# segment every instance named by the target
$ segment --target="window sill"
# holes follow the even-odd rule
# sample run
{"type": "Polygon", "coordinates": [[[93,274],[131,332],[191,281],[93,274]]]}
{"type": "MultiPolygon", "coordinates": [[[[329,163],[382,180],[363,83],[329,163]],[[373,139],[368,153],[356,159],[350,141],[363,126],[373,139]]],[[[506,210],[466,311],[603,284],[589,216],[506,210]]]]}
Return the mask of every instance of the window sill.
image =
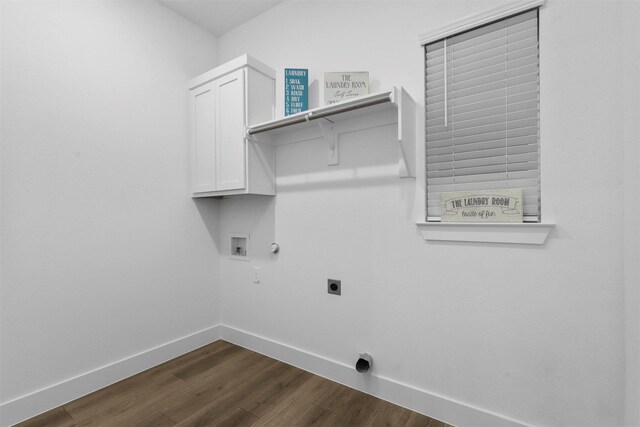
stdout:
{"type": "Polygon", "coordinates": [[[546,241],[547,237],[556,224],[548,223],[464,223],[418,222],[417,225],[425,240],[430,241],[443,241],[476,242],[542,245],[546,241]]]}

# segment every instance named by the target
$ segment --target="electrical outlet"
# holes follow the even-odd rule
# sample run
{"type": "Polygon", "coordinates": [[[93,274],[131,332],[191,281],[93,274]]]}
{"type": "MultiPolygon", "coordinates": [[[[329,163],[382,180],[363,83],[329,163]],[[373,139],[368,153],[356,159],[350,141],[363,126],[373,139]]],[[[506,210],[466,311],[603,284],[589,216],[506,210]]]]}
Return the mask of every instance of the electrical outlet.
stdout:
{"type": "Polygon", "coordinates": [[[258,284],[260,284],[261,283],[260,278],[260,267],[258,266],[253,266],[252,269],[252,277],[253,283],[258,284]]]}
{"type": "Polygon", "coordinates": [[[341,295],[341,280],[329,279],[327,281],[327,292],[330,294],[337,295],[341,295]]]}

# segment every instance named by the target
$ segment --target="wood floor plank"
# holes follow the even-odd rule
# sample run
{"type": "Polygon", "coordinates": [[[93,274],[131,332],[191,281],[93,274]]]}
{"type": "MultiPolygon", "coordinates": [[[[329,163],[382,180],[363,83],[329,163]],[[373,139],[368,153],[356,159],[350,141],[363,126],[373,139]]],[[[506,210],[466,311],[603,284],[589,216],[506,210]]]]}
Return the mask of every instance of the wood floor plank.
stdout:
{"type": "Polygon", "coordinates": [[[230,416],[224,419],[220,422],[215,425],[218,427],[222,427],[251,426],[260,419],[252,414],[240,408],[239,408],[230,415],[230,416]]]}
{"type": "Polygon", "coordinates": [[[319,376],[314,375],[310,380],[297,390],[296,390],[294,395],[291,396],[292,399],[300,399],[317,405],[329,410],[331,409],[327,405],[323,406],[319,402],[331,395],[338,392],[343,386],[319,376]]]}
{"type": "Polygon", "coordinates": [[[107,403],[95,405],[95,411],[87,411],[81,415],[74,415],[78,427],[86,427],[110,425],[114,426],[132,423],[143,423],[149,418],[162,413],[155,406],[159,400],[183,393],[187,385],[183,380],[169,375],[165,375],[157,381],[152,382],[146,387],[137,389],[133,392],[125,394],[121,399],[111,399],[107,403]]]}
{"type": "Polygon", "coordinates": [[[160,413],[153,413],[136,419],[132,417],[127,419],[123,422],[119,420],[112,420],[102,425],[107,426],[112,426],[114,427],[127,425],[131,426],[142,427],[170,427],[175,426],[174,422],[164,415],[160,413]]]}
{"type": "Polygon", "coordinates": [[[117,415],[109,417],[106,421],[100,423],[97,425],[120,426],[136,426],[149,423],[149,420],[165,418],[171,422],[171,426],[176,423],[161,412],[163,403],[175,396],[184,393],[188,385],[183,382],[180,382],[161,389],[154,395],[148,398],[135,403],[124,411],[118,413],[117,415]]]}
{"type": "Polygon", "coordinates": [[[77,419],[95,418],[101,413],[107,412],[112,408],[119,408],[125,400],[137,399],[139,395],[149,389],[154,390],[164,385],[165,381],[175,382],[176,378],[170,375],[174,370],[182,368],[187,364],[228,348],[239,348],[223,341],[217,342],[191,352],[104,388],[64,405],[66,410],[77,419]]]}
{"type": "Polygon", "coordinates": [[[279,362],[270,359],[252,352],[246,352],[240,362],[215,372],[207,374],[207,377],[190,383],[188,392],[176,397],[161,408],[162,413],[174,421],[179,422],[191,416],[211,404],[226,396],[234,396],[234,390],[248,380],[263,371],[270,372],[279,362]]]}
{"type": "Polygon", "coordinates": [[[373,398],[376,400],[370,404],[367,410],[370,412],[369,424],[381,427],[406,426],[412,413],[409,410],[379,399],[373,398]]]}
{"type": "Polygon", "coordinates": [[[74,425],[75,421],[71,415],[61,407],[58,407],[28,420],[18,424],[15,427],[70,427],[74,425]]]}
{"type": "Polygon", "coordinates": [[[206,345],[183,355],[151,368],[143,373],[147,373],[153,375],[161,373],[172,373],[177,369],[179,369],[197,360],[223,350],[230,348],[237,348],[239,347],[223,340],[219,340],[211,344],[206,345]]]}
{"type": "Polygon", "coordinates": [[[406,424],[406,427],[452,427],[447,424],[435,419],[426,416],[415,412],[411,412],[409,419],[406,424]]]}
{"type": "Polygon", "coordinates": [[[218,341],[191,352],[21,423],[18,427],[82,427],[95,426],[118,427],[141,426],[165,427],[170,426],[236,426],[275,427],[285,426],[370,427],[451,427],[446,424],[286,364],[224,341],[218,341]]]}
{"type": "Polygon", "coordinates": [[[314,403],[317,394],[314,394],[314,391],[318,390],[320,384],[327,381],[327,380],[314,374],[311,378],[302,384],[296,389],[291,391],[289,395],[282,398],[276,403],[272,405],[268,412],[262,416],[258,424],[263,425],[269,424],[272,420],[281,418],[284,412],[294,410],[291,408],[305,408],[314,403]],[[290,407],[293,402],[296,405],[290,407]]]}
{"type": "Polygon", "coordinates": [[[197,401],[196,405],[202,406],[197,410],[184,419],[183,416],[186,412],[183,408],[187,407],[190,411],[195,405],[190,402],[185,402],[173,408],[173,412],[163,412],[168,416],[175,421],[180,421],[177,425],[192,425],[206,422],[208,420],[217,420],[225,418],[237,408],[241,407],[241,405],[252,398],[251,392],[262,383],[268,381],[272,378],[280,376],[285,371],[289,369],[289,365],[274,360],[270,360],[271,364],[261,365],[259,369],[244,377],[240,383],[226,393],[220,395],[214,400],[206,399],[197,401]]]}
{"type": "Polygon", "coordinates": [[[87,426],[99,425],[103,423],[107,420],[130,410],[140,402],[145,400],[159,389],[165,389],[183,381],[175,377],[165,375],[151,381],[141,384],[132,385],[131,389],[123,390],[120,394],[114,395],[110,395],[101,400],[91,396],[91,404],[82,405],[78,408],[63,406],[76,420],[78,425],[87,426]]]}
{"type": "Polygon", "coordinates": [[[292,426],[314,426],[335,425],[337,422],[335,414],[317,406],[304,399],[294,399],[285,406],[272,411],[258,421],[253,427],[269,427],[292,426]]]}
{"type": "Polygon", "coordinates": [[[284,399],[312,378],[313,374],[288,365],[285,365],[291,369],[276,377],[270,379],[270,381],[263,382],[253,389],[239,404],[239,406],[259,417],[263,416],[272,409],[280,401],[284,399]]]}
{"type": "Polygon", "coordinates": [[[209,413],[207,417],[203,417],[195,418],[181,422],[178,426],[185,427],[207,426],[226,427],[246,427],[254,425],[259,419],[258,417],[240,408],[234,408],[229,411],[224,413],[209,413]]]}
{"type": "Polygon", "coordinates": [[[309,426],[328,427],[338,425],[338,420],[336,414],[319,407],[313,404],[310,404],[307,409],[293,414],[288,425],[285,420],[284,423],[278,420],[274,420],[272,426],[275,427],[284,425],[309,426]]]}
{"type": "Polygon", "coordinates": [[[340,421],[345,425],[362,426],[367,426],[372,425],[373,422],[371,409],[375,404],[378,399],[372,396],[354,390],[348,394],[346,409],[340,413],[336,412],[340,421]]]}
{"type": "Polygon", "coordinates": [[[192,376],[186,381],[182,380],[178,387],[164,390],[159,390],[153,398],[139,404],[135,409],[112,419],[113,423],[124,422],[128,419],[135,419],[147,417],[151,414],[160,412],[174,422],[187,417],[212,401],[227,394],[235,387],[254,372],[273,363],[270,359],[256,353],[243,351],[227,355],[227,359],[221,362],[216,361],[216,368],[210,370],[196,369],[201,372],[199,376],[192,376]]]}
{"type": "Polygon", "coordinates": [[[326,380],[326,382],[319,384],[318,389],[314,392],[318,394],[315,400],[315,404],[338,415],[343,415],[350,410],[354,400],[358,398],[359,395],[363,393],[340,384],[326,380]]]}
{"type": "Polygon", "coordinates": [[[232,346],[197,359],[171,372],[177,377],[186,380],[198,376],[207,371],[215,368],[222,363],[229,359],[229,357],[241,352],[243,348],[232,346]]]}

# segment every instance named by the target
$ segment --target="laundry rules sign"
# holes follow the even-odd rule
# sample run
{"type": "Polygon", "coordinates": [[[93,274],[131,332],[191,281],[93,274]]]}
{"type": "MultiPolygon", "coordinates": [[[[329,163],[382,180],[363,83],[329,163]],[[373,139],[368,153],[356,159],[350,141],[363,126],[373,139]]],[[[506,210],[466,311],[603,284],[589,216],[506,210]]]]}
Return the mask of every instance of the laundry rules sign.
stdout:
{"type": "Polygon", "coordinates": [[[445,192],[441,193],[441,221],[446,222],[522,222],[523,214],[522,189],[498,189],[496,190],[469,191],[445,192]]]}
{"type": "Polygon", "coordinates": [[[284,97],[284,112],[286,116],[308,110],[308,69],[299,69],[285,68],[284,97]]]}

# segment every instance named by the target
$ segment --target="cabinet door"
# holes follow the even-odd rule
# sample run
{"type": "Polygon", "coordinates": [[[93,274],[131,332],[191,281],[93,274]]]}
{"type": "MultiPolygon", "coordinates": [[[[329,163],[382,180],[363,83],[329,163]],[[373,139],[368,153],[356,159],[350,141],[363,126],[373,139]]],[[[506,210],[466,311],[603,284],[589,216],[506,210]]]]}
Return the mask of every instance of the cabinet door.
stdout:
{"type": "Polygon", "coordinates": [[[220,191],[246,188],[246,150],[245,131],[244,70],[239,70],[214,80],[216,105],[215,103],[216,125],[215,129],[216,135],[216,189],[220,191]]]}
{"type": "Polygon", "coordinates": [[[192,184],[194,193],[214,191],[216,189],[215,176],[215,132],[214,121],[215,117],[214,110],[215,103],[214,88],[213,84],[209,83],[191,91],[192,127],[192,184]]]}

